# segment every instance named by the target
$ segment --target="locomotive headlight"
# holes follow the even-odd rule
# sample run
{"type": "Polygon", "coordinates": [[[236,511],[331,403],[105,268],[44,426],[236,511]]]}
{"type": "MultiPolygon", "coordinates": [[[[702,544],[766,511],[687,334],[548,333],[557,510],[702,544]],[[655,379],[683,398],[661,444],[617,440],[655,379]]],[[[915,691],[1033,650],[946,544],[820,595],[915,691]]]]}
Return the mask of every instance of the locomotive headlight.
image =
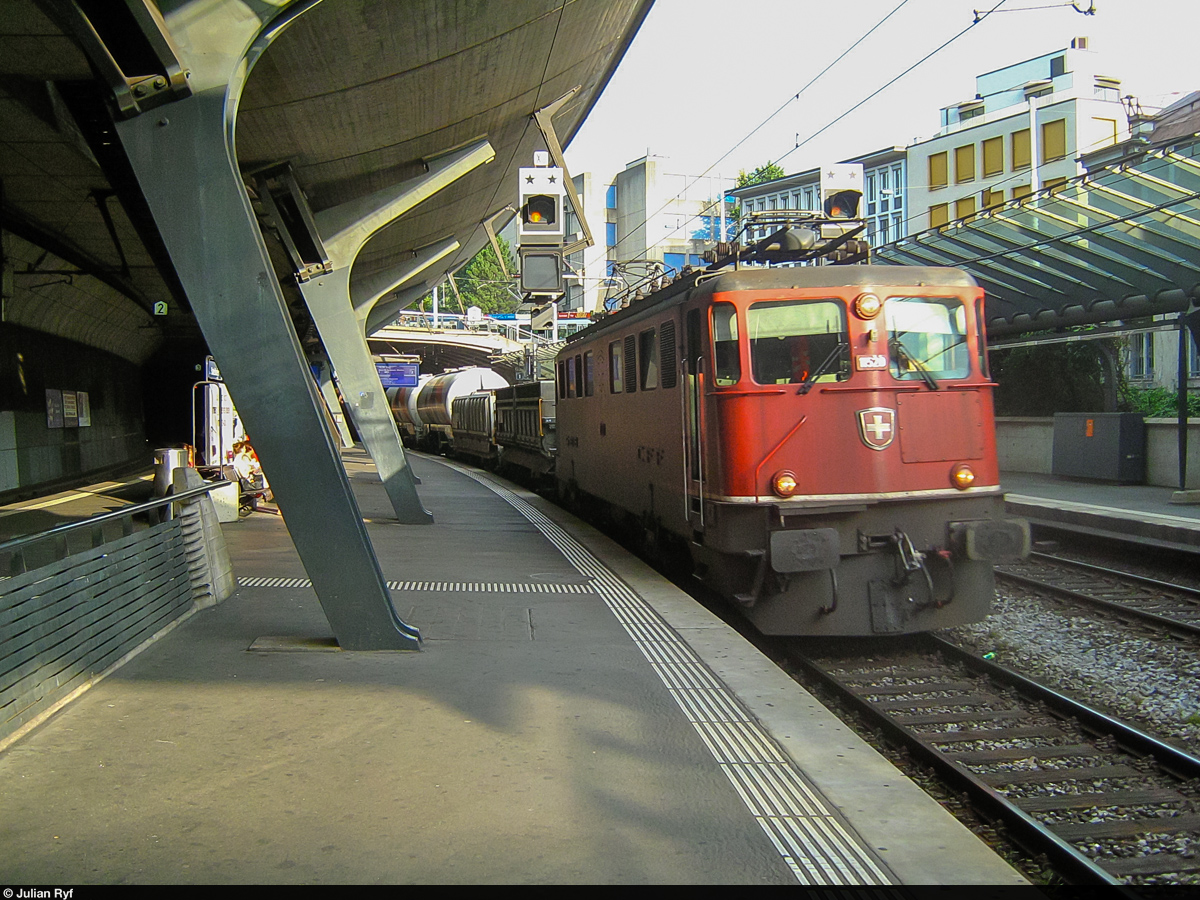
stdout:
{"type": "Polygon", "coordinates": [[[796,477],[794,473],[788,470],[781,470],[772,477],[772,489],[779,497],[790,497],[796,492],[798,485],[796,477]]]}
{"type": "Polygon", "coordinates": [[[882,307],[882,302],[876,294],[870,293],[863,293],[856,298],[853,304],[853,308],[856,315],[861,319],[868,320],[873,318],[878,315],[882,307]]]}
{"type": "Polygon", "coordinates": [[[961,490],[965,490],[972,486],[975,479],[975,474],[972,468],[966,464],[959,464],[952,469],[950,475],[951,482],[954,487],[961,490]]]}

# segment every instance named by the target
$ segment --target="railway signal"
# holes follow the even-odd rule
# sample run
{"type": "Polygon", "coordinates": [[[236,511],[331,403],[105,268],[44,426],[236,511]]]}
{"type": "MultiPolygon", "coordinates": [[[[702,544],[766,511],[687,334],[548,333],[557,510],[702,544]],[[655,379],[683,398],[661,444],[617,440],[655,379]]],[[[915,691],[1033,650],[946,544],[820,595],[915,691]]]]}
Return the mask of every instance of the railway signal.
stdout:
{"type": "Polygon", "coordinates": [[[838,163],[821,168],[820,183],[824,214],[830,218],[857,218],[863,189],[863,168],[861,164],[838,163]]]}
{"type": "Polygon", "coordinates": [[[519,288],[526,294],[544,297],[564,294],[565,183],[564,169],[548,165],[548,154],[540,152],[534,155],[535,166],[519,168],[518,254],[520,262],[519,288]]]}

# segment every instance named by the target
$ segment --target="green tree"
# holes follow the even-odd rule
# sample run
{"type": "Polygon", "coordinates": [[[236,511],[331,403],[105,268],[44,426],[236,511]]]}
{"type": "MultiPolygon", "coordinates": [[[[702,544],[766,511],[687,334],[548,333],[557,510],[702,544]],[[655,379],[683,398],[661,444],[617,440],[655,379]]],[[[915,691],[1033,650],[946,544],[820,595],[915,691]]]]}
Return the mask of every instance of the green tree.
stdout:
{"type": "Polygon", "coordinates": [[[784,177],[785,173],[782,167],[771,161],[769,161],[749,173],[744,170],[740,170],[735,182],[735,187],[740,188],[772,181],[784,177]]]}
{"type": "MultiPolygon", "coordinates": [[[[508,286],[513,284],[516,265],[509,244],[499,235],[497,241],[504,259],[506,269],[502,269],[490,244],[485,245],[471,260],[455,274],[454,280],[461,298],[463,312],[471,306],[478,306],[484,314],[511,312],[520,304],[508,286]]],[[[459,301],[448,282],[442,286],[440,308],[444,311],[453,311],[459,301]]],[[[412,306],[414,310],[427,311],[432,310],[432,296],[428,293],[412,306]]]]}
{"type": "MultiPolygon", "coordinates": [[[[782,167],[771,161],[769,161],[749,173],[740,169],[735,181],[735,189],[772,181],[784,177],[785,173],[782,167]]],[[[736,204],[731,211],[731,217],[736,220],[741,219],[742,211],[740,204],[736,204]]]]}
{"type": "Polygon", "coordinates": [[[490,244],[486,245],[473,259],[456,274],[455,279],[465,307],[478,306],[484,314],[510,312],[516,309],[519,302],[510,289],[516,267],[510,246],[502,237],[496,239],[504,259],[505,268],[502,269],[490,244]]]}

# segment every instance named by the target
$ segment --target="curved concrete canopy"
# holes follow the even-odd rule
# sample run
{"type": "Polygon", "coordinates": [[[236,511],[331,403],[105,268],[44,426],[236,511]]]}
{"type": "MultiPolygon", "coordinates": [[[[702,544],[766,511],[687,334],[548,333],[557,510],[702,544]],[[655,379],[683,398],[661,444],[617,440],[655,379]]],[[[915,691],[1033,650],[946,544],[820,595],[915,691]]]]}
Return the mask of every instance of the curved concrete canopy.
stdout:
{"type": "MultiPolygon", "coordinates": [[[[368,279],[407,260],[427,245],[454,238],[462,248],[419,276],[422,285],[465,263],[482,244],[482,221],[515,201],[517,170],[546,146],[531,116],[537,110],[580,88],[554,119],[557,132],[564,144],[575,133],[650,7],[652,0],[508,0],[500,4],[465,0],[325,0],[306,11],[275,39],[249,76],[237,117],[237,157],[246,175],[288,161],[315,212],[421,174],[427,160],[485,137],[495,150],[495,161],[465,176],[377,233],[359,253],[352,280],[368,279]]],[[[12,231],[49,235],[59,244],[54,251],[80,269],[118,279],[134,302],[149,312],[156,301],[168,300],[172,314],[154,321],[165,340],[195,337],[195,326],[112,135],[102,88],[73,34],[33,0],[3,0],[0,9],[0,176],[4,222],[12,231]]],[[[164,11],[193,6],[200,17],[206,5],[195,0],[163,1],[164,11]]],[[[272,252],[282,282],[293,276],[284,253],[272,252]]],[[[119,311],[112,308],[113,329],[123,329],[119,311]]],[[[55,320],[42,311],[39,328],[55,320]]],[[[99,318],[109,317],[102,298],[99,318]]],[[[296,302],[296,318],[307,316],[296,302]]]]}

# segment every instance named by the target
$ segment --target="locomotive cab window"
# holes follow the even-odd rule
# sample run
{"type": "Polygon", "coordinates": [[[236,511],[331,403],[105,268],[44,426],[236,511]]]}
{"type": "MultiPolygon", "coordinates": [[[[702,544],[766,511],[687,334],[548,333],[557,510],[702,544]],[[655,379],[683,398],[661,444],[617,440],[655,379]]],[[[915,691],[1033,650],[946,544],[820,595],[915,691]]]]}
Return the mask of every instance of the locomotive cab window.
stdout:
{"type": "Polygon", "coordinates": [[[751,304],[747,312],[747,319],[753,380],[759,384],[783,384],[842,381],[850,376],[849,345],[843,305],[835,301],[784,300],[751,304]]]}
{"type": "Polygon", "coordinates": [[[890,297],[884,305],[885,322],[888,330],[891,375],[896,379],[933,381],[966,378],[970,370],[970,356],[966,328],[966,311],[961,301],[952,298],[890,297]]]}
{"type": "Polygon", "coordinates": [[[719,386],[735,385],[741,378],[738,338],[739,339],[736,307],[729,303],[722,302],[712,304],[712,335],[714,355],[714,383],[719,386]]]}

